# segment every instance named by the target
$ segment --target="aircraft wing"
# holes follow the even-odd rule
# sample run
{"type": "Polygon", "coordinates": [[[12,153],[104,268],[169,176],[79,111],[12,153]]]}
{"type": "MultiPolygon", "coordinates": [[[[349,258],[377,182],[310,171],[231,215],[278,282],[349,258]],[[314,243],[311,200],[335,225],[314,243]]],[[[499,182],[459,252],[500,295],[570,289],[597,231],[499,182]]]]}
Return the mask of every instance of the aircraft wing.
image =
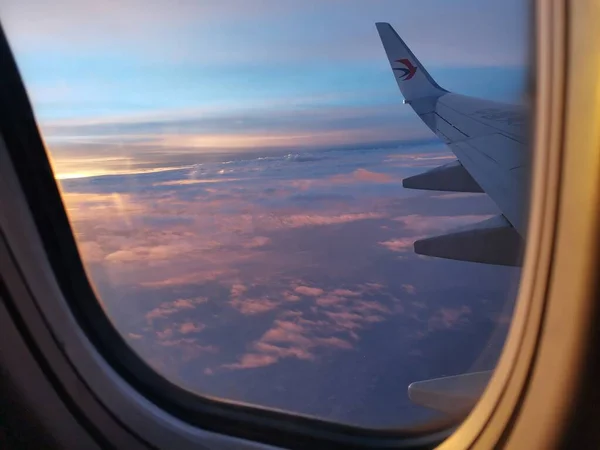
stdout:
{"type": "Polygon", "coordinates": [[[484,192],[496,203],[502,214],[484,222],[445,235],[425,239],[415,242],[415,252],[421,254],[458,260],[505,265],[520,265],[526,224],[525,206],[527,201],[529,152],[526,142],[525,112],[522,107],[504,104],[451,93],[438,85],[389,23],[377,23],[377,28],[397,83],[405,100],[433,132],[446,143],[457,157],[456,161],[418,175],[403,180],[403,186],[408,188],[458,192],[484,192]]]}

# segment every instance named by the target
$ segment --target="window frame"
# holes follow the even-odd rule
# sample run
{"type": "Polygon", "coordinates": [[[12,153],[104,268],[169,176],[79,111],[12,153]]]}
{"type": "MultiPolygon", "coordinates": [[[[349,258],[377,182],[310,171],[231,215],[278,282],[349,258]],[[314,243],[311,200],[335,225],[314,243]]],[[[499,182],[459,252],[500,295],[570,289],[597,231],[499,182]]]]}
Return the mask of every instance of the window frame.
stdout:
{"type": "MultiPolygon", "coordinates": [[[[182,389],[155,372],[132,350],[110,322],[89,283],[36,123],[6,38],[0,36],[0,66],[11,69],[3,73],[0,91],[0,233],[1,274],[6,288],[2,296],[30,345],[38,350],[36,359],[44,365],[62,399],[73,402],[73,414],[90,423],[84,427],[112,442],[127,443],[132,448],[197,448],[197,444],[255,448],[256,442],[295,448],[429,448],[447,438],[441,448],[485,447],[513,441],[512,427],[528,409],[527,400],[547,347],[544,331],[559,302],[554,291],[559,273],[551,263],[555,251],[565,252],[565,229],[564,204],[578,188],[563,185],[574,176],[562,178],[563,173],[579,166],[573,159],[572,147],[578,139],[564,140],[562,124],[569,99],[565,84],[573,79],[572,66],[565,65],[566,51],[582,41],[581,31],[573,27],[565,0],[535,1],[535,71],[530,87],[535,94],[534,156],[530,219],[525,260],[514,320],[498,366],[480,401],[454,434],[454,420],[414,430],[374,430],[319,420],[286,412],[207,398],[182,389]]],[[[596,66],[585,73],[588,87],[599,70],[596,66]]],[[[578,7],[577,20],[592,1],[585,0],[578,7]]],[[[600,185],[587,168],[587,184],[600,185]]],[[[584,223],[571,220],[571,233],[584,223]]],[[[594,142],[583,142],[588,152],[594,142]]],[[[591,117],[600,117],[595,109],[591,117]]],[[[583,296],[576,304],[584,304],[583,296]]]]}

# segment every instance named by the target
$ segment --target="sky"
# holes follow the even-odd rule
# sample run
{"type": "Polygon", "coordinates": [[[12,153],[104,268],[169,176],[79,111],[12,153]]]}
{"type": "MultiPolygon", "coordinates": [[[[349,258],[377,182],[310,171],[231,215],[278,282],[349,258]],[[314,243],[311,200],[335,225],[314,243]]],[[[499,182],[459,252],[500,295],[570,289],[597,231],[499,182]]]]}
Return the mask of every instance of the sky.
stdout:
{"type": "Polygon", "coordinates": [[[189,154],[245,149],[342,145],[346,144],[392,142],[431,136],[409,109],[399,107],[400,98],[374,25],[376,21],[390,21],[441,85],[452,91],[508,102],[520,101],[527,50],[524,1],[422,1],[382,0],[278,1],[274,0],[178,1],[174,8],[169,1],[139,0],[95,2],[70,0],[25,2],[4,0],[0,8],[3,23],[21,69],[59,178],[176,166],[190,161],[189,154]]]}
{"type": "Polygon", "coordinates": [[[493,217],[500,212],[486,195],[403,190],[402,179],[455,159],[402,100],[374,26],[377,21],[390,21],[439,84],[452,91],[508,103],[521,103],[527,67],[527,25],[525,1],[283,1],[40,1],[5,0],[0,7],[0,16],[22,73],[88,274],[109,317],[131,346],[154,368],[172,381],[201,394],[357,425],[380,428],[413,425],[436,417],[435,413],[411,404],[405,392],[409,382],[494,367],[508,328],[520,270],[414,255],[413,241],[493,217]]]}

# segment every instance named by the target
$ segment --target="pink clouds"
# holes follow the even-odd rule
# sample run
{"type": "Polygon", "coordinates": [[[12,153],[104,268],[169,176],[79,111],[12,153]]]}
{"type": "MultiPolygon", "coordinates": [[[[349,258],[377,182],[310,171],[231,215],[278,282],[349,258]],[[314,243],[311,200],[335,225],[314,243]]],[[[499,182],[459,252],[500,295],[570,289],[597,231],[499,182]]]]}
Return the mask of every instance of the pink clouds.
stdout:
{"type": "Polygon", "coordinates": [[[233,297],[238,297],[245,293],[247,291],[247,287],[241,284],[235,284],[231,287],[230,291],[230,295],[233,297]]]}
{"type": "Polygon", "coordinates": [[[348,297],[356,297],[361,295],[363,293],[360,291],[355,291],[347,289],[336,289],[331,292],[334,295],[348,297]]]}
{"type": "Polygon", "coordinates": [[[191,322],[186,322],[182,323],[179,327],[179,331],[181,334],[185,334],[201,332],[206,327],[205,325],[198,322],[193,322],[189,321],[191,322]]]}
{"type": "Polygon", "coordinates": [[[414,285],[410,284],[402,284],[402,289],[407,293],[412,295],[416,294],[416,289],[414,285]]]}
{"type": "Polygon", "coordinates": [[[414,243],[418,238],[414,237],[407,237],[403,238],[398,238],[387,240],[388,241],[379,242],[379,244],[387,248],[392,251],[397,252],[403,252],[412,251],[414,243]]]}
{"type": "Polygon", "coordinates": [[[194,309],[198,305],[206,303],[209,299],[206,297],[197,297],[190,299],[178,299],[172,302],[172,305],[177,308],[186,309],[194,309]]]}
{"type": "MultiPolygon", "coordinates": [[[[348,174],[306,181],[306,192],[299,193],[293,181],[252,180],[216,183],[208,189],[202,184],[161,184],[154,192],[115,196],[103,194],[95,200],[81,196],[74,201],[85,204],[75,226],[82,243],[80,250],[86,261],[98,266],[112,290],[124,287],[133,293],[130,311],[146,313],[141,325],[128,335],[132,346],[150,348],[149,352],[171,372],[189,373],[191,367],[209,375],[225,370],[248,370],[271,366],[284,361],[295,361],[301,365],[336,359],[333,355],[365,348],[370,340],[362,337],[382,323],[396,317],[400,326],[411,319],[411,337],[424,337],[430,331],[453,329],[469,322],[471,312],[462,308],[443,308],[436,310],[412,302],[430,294],[416,291],[414,278],[400,279],[379,268],[397,261],[399,254],[411,259],[413,242],[428,232],[481,219],[478,215],[429,217],[416,214],[402,215],[414,202],[414,197],[405,198],[395,185],[382,188],[375,185],[399,182],[400,177],[387,175],[388,167],[378,169],[358,169],[348,174]],[[169,300],[156,304],[156,298],[169,300]],[[193,360],[194,366],[184,365],[193,360]]],[[[297,167],[309,167],[310,162],[295,163],[297,167]]],[[[125,301],[119,308],[130,308],[125,301]]]]}
{"type": "Polygon", "coordinates": [[[428,331],[451,329],[454,329],[468,324],[471,310],[468,306],[464,305],[457,308],[440,308],[428,321],[428,331]]]}
{"type": "Polygon", "coordinates": [[[489,214],[481,215],[438,216],[426,216],[414,214],[394,218],[392,220],[403,223],[404,229],[416,234],[414,236],[400,237],[379,242],[379,244],[394,252],[405,253],[413,250],[414,242],[420,239],[432,236],[443,231],[452,231],[461,227],[473,223],[477,223],[488,219],[494,216],[489,214]]]}
{"type": "Polygon", "coordinates": [[[299,190],[305,191],[312,188],[325,188],[334,185],[350,185],[360,183],[365,183],[386,184],[395,182],[400,184],[401,180],[388,174],[372,171],[363,168],[359,168],[350,173],[344,174],[334,175],[330,177],[322,179],[305,179],[293,180],[290,185],[299,190]]]}
{"type": "Polygon", "coordinates": [[[237,362],[221,365],[225,369],[249,369],[274,364],[279,360],[285,358],[294,358],[302,360],[314,360],[324,351],[352,350],[354,342],[360,339],[359,332],[385,320],[388,316],[402,312],[403,308],[395,297],[385,295],[386,303],[381,301],[381,296],[378,300],[363,297],[385,289],[385,286],[375,283],[351,288],[339,288],[329,291],[319,287],[303,285],[301,280],[296,280],[291,283],[295,286],[294,291],[305,296],[305,301],[313,302],[309,312],[281,310],[269,329],[265,331],[261,337],[248,346],[248,350],[237,362]]]}
{"type": "Polygon", "coordinates": [[[161,279],[150,281],[151,280],[138,282],[141,286],[149,288],[172,287],[189,284],[200,283],[213,280],[230,275],[232,275],[231,270],[215,269],[217,270],[205,269],[196,269],[194,270],[188,270],[189,273],[184,273],[181,275],[168,276],[163,273],[161,279]]]}
{"type": "Polygon", "coordinates": [[[325,312],[326,316],[336,325],[341,328],[347,330],[356,330],[362,328],[362,322],[366,319],[361,315],[353,312],[347,311],[341,312],[325,312]]]}
{"type": "Polygon", "coordinates": [[[267,237],[261,236],[256,236],[251,239],[251,240],[244,243],[241,245],[245,248],[251,249],[255,248],[259,248],[264,246],[268,244],[271,240],[267,237]]]}
{"type": "Polygon", "coordinates": [[[272,364],[283,358],[296,358],[302,360],[313,360],[316,355],[312,352],[317,348],[352,349],[352,344],[340,338],[332,336],[325,337],[313,336],[313,331],[308,327],[292,322],[284,320],[276,320],[273,327],[264,333],[262,337],[251,345],[251,351],[243,355],[238,362],[223,365],[222,367],[228,369],[249,369],[272,364]]]}
{"type": "Polygon", "coordinates": [[[375,172],[362,168],[360,168],[349,174],[339,175],[332,176],[329,180],[323,182],[328,182],[344,184],[350,183],[361,182],[383,183],[398,182],[402,180],[396,180],[391,176],[387,174],[375,172]]]}
{"type": "Polygon", "coordinates": [[[281,342],[301,344],[310,344],[310,339],[304,335],[305,329],[297,323],[283,320],[276,320],[274,323],[274,327],[269,330],[263,335],[262,339],[268,342],[281,342]]]}
{"type": "Polygon", "coordinates": [[[370,300],[362,300],[354,302],[353,310],[363,313],[375,312],[386,313],[390,312],[389,308],[378,301],[370,300]]]}
{"type": "Polygon", "coordinates": [[[294,289],[296,293],[307,296],[316,297],[321,295],[324,293],[323,289],[306,286],[299,286],[294,289]]]}
{"type": "Polygon", "coordinates": [[[412,214],[392,219],[402,223],[406,229],[421,234],[438,230],[450,230],[470,224],[480,222],[495,216],[490,214],[480,215],[437,216],[427,216],[412,214]]]}
{"type": "Polygon", "coordinates": [[[392,176],[387,174],[379,173],[360,168],[353,172],[352,174],[354,178],[360,181],[366,181],[380,183],[387,183],[393,180],[392,176]]]}
{"type": "MultiPolygon", "coordinates": [[[[248,345],[247,351],[236,361],[223,363],[219,367],[227,370],[250,369],[271,365],[282,359],[291,358],[308,361],[316,359],[325,351],[352,350],[354,342],[360,339],[360,332],[384,320],[391,315],[401,313],[404,309],[397,299],[385,292],[385,286],[379,283],[371,283],[328,290],[299,279],[289,280],[288,288],[282,288],[280,296],[254,296],[254,289],[262,289],[261,285],[254,283],[250,286],[238,282],[230,285],[228,304],[246,317],[271,312],[277,313],[271,326],[256,340],[248,345]],[[311,304],[309,311],[291,311],[281,307],[288,302],[302,302],[311,304]]],[[[194,358],[207,350],[200,348],[194,350],[190,348],[201,344],[190,338],[177,337],[203,332],[205,325],[196,321],[186,320],[156,332],[161,345],[169,347],[183,345],[194,358]]],[[[181,311],[188,311],[205,302],[205,298],[192,299],[180,299],[162,304],[147,314],[147,319],[164,318],[181,311]]],[[[453,318],[446,313],[440,318],[443,322],[453,318]]],[[[213,373],[218,367],[211,367],[208,372],[213,373]]]]}
{"type": "Polygon", "coordinates": [[[298,214],[280,217],[275,223],[287,228],[297,228],[311,226],[329,225],[346,223],[363,220],[384,218],[384,215],[380,213],[347,213],[349,214],[329,215],[319,215],[315,214],[307,215],[302,215],[298,214]]]}
{"type": "Polygon", "coordinates": [[[226,364],[222,367],[230,369],[245,369],[261,367],[267,366],[275,363],[278,359],[276,356],[267,354],[261,354],[249,353],[242,356],[239,362],[236,363],[226,364]]]}
{"type": "MultiPolygon", "coordinates": [[[[324,212],[304,207],[298,208],[265,209],[259,204],[249,203],[224,182],[222,189],[213,189],[207,200],[184,201],[168,190],[157,198],[140,194],[68,194],[67,201],[71,202],[75,211],[73,224],[79,240],[80,250],[87,262],[101,265],[112,285],[136,285],[151,288],[173,288],[190,284],[199,284],[214,280],[222,282],[240,279],[235,265],[247,261],[276,265],[276,259],[290,265],[294,261],[290,256],[278,254],[268,233],[305,228],[344,224],[386,217],[384,213],[361,208],[355,212],[342,205],[324,212]],[[216,201],[212,196],[221,197],[216,201]]],[[[373,178],[372,173],[359,172],[359,177],[373,178]]]]}
{"type": "Polygon", "coordinates": [[[275,357],[278,359],[283,358],[290,357],[294,357],[298,359],[305,360],[310,360],[314,359],[314,355],[313,355],[306,350],[300,347],[283,347],[271,344],[267,342],[260,341],[253,344],[253,348],[258,351],[262,352],[275,357]]]}
{"type": "Polygon", "coordinates": [[[231,306],[239,311],[243,314],[247,315],[251,315],[258,314],[270,311],[276,308],[280,304],[275,301],[268,298],[233,298],[229,303],[231,306]]]}
{"type": "Polygon", "coordinates": [[[184,299],[179,299],[169,302],[162,302],[159,307],[153,309],[146,313],[145,318],[150,322],[156,319],[162,319],[185,310],[193,310],[199,305],[207,302],[209,300],[205,297],[196,297],[198,298],[184,299]]]}
{"type": "Polygon", "coordinates": [[[352,344],[349,342],[344,340],[337,337],[327,337],[323,338],[317,338],[316,343],[323,346],[349,350],[353,348],[352,344]]]}
{"type": "Polygon", "coordinates": [[[325,307],[336,307],[336,306],[340,307],[347,302],[347,299],[341,296],[337,295],[332,295],[330,294],[325,296],[317,298],[316,303],[317,305],[325,307]]]}
{"type": "Polygon", "coordinates": [[[288,291],[285,291],[282,295],[285,300],[291,302],[295,302],[300,300],[301,298],[301,297],[292,293],[288,291]]]}
{"type": "Polygon", "coordinates": [[[163,340],[170,338],[173,334],[174,333],[172,329],[170,328],[166,328],[165,330],[155,332],[158,339],[163,340]]]}
{"type": "Polygon", "coordinates": [[[245,315],[252,315],[267,312],[276,308],[280,303],[267,297],[259,297],[257,298],[245,296],[248,289],[244,284],[233,284],[230,290],[230,298],[229,305],[240,312],[245,315]]]}

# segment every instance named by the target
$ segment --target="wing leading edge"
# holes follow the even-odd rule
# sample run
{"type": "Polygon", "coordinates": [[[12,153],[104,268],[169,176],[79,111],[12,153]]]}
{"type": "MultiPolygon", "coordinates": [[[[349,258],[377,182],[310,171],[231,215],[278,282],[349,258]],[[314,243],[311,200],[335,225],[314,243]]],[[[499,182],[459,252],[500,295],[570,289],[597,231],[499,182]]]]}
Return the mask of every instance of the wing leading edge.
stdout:
{"type": "Polygon", "coordinates": [[[525,142],[525,112],[519,107],[469,97],[451,93],[439,86],[389,23],[376,23],[377,28],[397,83],[405,100],[423,121],[453,152],[458,157],[455,162],[403,180],[403,186],[407,188],[460,192],[484,192],[496,203],[502,214],[491,223],[481,223],[460,231],[415,242],[415,251],[419,254],[466,261],[506,265],[520,265],[524,236],[526,229],[526,217],[524,213],[528,183],[529,152],[525,142]]]}

